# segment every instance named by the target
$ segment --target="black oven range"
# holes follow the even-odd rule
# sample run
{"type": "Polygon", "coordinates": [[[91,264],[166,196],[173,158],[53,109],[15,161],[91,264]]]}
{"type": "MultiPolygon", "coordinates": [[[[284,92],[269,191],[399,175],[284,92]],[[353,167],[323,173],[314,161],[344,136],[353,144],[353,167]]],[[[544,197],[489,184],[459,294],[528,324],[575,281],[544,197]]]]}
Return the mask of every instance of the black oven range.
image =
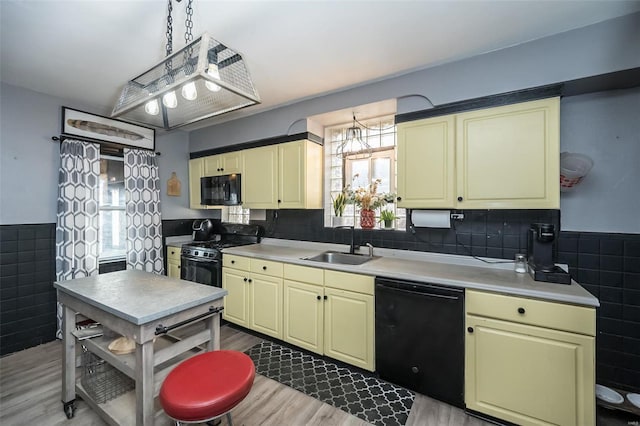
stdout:
{"type": "Polygon", "coordinates": [[[250,225],[223,223],[218,222],[213,224],[210,235],[205,236],[200,233],[197,237],[205,239],[204,241],[195,241],[182,245],[181,258],[181,279],[218,287],[222,286],[222,249],[235,246],[259,243],[264,233],[264,229],[258,225],[250,225]]]}

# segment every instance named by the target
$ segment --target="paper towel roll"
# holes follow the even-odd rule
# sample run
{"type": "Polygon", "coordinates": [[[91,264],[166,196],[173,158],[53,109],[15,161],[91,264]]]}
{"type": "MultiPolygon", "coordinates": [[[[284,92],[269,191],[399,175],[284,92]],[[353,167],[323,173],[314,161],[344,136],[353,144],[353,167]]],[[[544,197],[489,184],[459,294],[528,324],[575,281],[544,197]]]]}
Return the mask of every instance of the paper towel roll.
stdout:
{"type": "Polygon", "coordinates": [[[445,228],[451,228],[450,217],[450,211],[432,210],[413,210],[411,216],[411,221],[415,227],[445,228]]]}

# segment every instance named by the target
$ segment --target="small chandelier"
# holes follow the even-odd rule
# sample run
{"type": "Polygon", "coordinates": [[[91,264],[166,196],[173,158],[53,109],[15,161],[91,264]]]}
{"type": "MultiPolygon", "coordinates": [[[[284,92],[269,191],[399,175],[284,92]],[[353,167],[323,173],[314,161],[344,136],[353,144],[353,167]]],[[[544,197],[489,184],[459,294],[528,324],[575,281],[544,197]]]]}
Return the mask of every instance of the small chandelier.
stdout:
{"type": "Polygon", "coordinates": [[[354,159],[364,159],[372,157],[372,148],[362,137],[362,129],[356,125],[357,121],[353,113],[353,125],[346,130],[344,138],[339,145],[336,152],[336,156],[343,159],[347,158],[354,159]]]}
{"type": "Polygon", "coordinates": [[[168,0],[167,35],[166,58],[147,71],[126,83],[112,112],[112,116],[138,123],[168,130],[260,103],[259,95],[254,87],[242,55],[204,33],[194,41],[191,34],[193,10],[191,6],[193,0],[188,0],[185,40],[187,46],[172,54],[172,0],[168,0]]]}

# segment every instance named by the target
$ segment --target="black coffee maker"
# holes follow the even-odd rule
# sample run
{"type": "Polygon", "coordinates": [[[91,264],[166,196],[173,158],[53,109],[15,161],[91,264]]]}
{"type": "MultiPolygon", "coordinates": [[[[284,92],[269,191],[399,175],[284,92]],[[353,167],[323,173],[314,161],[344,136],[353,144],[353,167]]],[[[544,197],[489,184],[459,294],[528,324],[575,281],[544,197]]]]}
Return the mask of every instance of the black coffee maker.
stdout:
{"type": "Polygon", "coordinates": [[[556,233],[554,225],[546,223],[535,223],[531,225],[528,234],[528,257],[529,271],[534,280],[539,281],[567,284],[571,283],[571,276],[561,268],[555,265],[553,257],[553,249],[556,238],[556,233]]]}

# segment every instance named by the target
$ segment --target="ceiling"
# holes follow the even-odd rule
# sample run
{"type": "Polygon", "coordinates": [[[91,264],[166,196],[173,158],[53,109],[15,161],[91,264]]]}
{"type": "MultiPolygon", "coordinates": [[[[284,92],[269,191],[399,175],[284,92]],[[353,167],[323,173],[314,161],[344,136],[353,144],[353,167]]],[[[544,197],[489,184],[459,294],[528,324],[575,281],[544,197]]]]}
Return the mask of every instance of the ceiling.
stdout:
{"type": "MultiPolygon", "coordinates": [[[[538,1],[515,0],[435,1],[349,1],[228,1],[194,0],[194,37],[206,32],[244,55],[262,101],[259,105],[185,127],[189,130],[253,114],[287,104],[370,82],[499,49],[639,11],[640,1],[538,1]]],[[[0,0],[0,77],[3,82],[59,97],[90,108],[92,112],[109,114],[125,81],[145,71],[163,58],[166,40],[166,0],[77,0],[0,0]]],[[[184,46],[185,0],[174,4],[174,52],[184,46]]]]}

